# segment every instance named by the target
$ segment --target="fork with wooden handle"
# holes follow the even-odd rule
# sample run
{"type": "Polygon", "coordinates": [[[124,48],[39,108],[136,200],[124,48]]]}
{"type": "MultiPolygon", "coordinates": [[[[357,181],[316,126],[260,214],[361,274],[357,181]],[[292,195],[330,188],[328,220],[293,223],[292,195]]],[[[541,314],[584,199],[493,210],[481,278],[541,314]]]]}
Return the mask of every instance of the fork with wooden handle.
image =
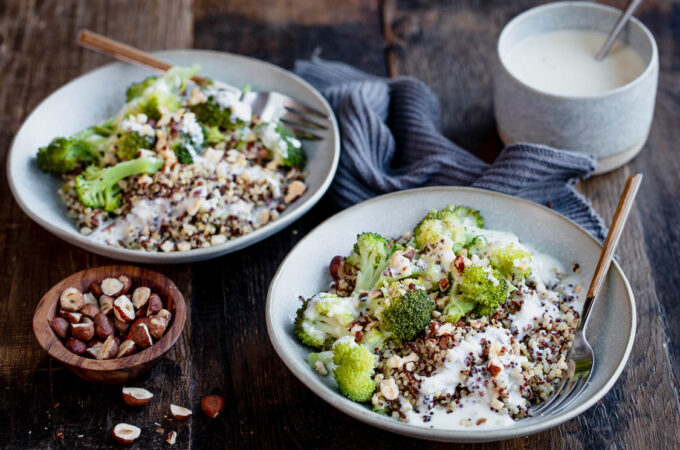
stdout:
{"type": "MultiPolygon", "coordinates": [[[[328,120],[329,116],[284,94],[271,91],[251,91],[243,94],[239,89],[222,82],[212,80],[202,76],[196,75],[191,80],[202,86],[212,84],[218,88],[238,92],[241,96],[241,101],[247,103],[251,106],[254,115],[260,116],[265,121],[279,120],[299,138],[309,140],[319,140],[324,138],[311,130],[327,130],[327,126],[318,119],[328,120]]],[[[108,55],[123,61],[161,71],[169,70],[173,65],[156,58],[149,54],[133,47],[88,30],[81,30],[76,38],[79,45],[108,55]]]]}
{"type": "Polygon", "coordinates": [[[628,179],[618,204],[612,223],[597,264],[586,298],[569,355],[567,375],[559,387],[555,389],[551,397],[531,410],[531,416],[542,416],[562,410],[572,403],[587,386],[595,359],[594,351],[586,338],[585,332],[590,312],[603,284],[607,274],[622,232],[642,180],[642,174],[636,174],[628,179]]]}

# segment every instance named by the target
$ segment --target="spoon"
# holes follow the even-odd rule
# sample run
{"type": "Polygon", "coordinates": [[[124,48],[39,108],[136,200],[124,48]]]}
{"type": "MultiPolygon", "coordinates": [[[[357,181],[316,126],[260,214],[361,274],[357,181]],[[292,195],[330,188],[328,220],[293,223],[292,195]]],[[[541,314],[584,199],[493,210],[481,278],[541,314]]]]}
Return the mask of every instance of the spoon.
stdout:
{"type": "Polygon", "coordinates": [[[626,9],[621,15],[608,37],[596,56],[596,61],[602,61],[606,56],[612,46],[623,28],[639,5],[642,3],[642,0],[632,0],[626,9]]]}

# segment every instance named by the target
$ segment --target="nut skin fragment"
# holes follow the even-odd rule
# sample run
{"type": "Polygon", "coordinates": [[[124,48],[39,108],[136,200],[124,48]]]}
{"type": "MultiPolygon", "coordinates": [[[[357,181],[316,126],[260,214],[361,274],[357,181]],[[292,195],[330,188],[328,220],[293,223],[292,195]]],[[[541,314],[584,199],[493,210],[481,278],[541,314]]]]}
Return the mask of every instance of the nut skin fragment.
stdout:
{"type": "Polygon", "coordinates": [[[71,329],[71,334],[76,338],[84,341],[88,341],[94,337],[95,330],[93,323],[79,323],[70,325],[71,329]]]}
{"type": "Polygon", "coordinates": [[[91,345],[91,346],[86,349],[86,351],[91,357],[96,359],[103,344],[100,342],[98,342],[91,345]]]}
{"type": "Polygon", "coordinates": [[[142,406],[148,403],[153,398],[153,394],[149,391],[145,389],[141,388],[133,387],[123,387],[122,392],[122,396],[125,403],[131,406],[142,406]]]}
{"type": "Polygon", "coordinates": [[[171,414],[175,419],[180,420],[186,420],[192,415],[192,411],[186,408],[173,404],[171,404],[170,407],[171,414]]]}
{"type": "Polygon", "coordinates": [[[114,314],[117,319],[126,322],[132,322],[135,318],[135,310],[132,301],[125,295],[121,295],[115,299],[114,304],[114,314]]]}
{"type": "Polygon", "coordinates": [[[146,287],[139,287],[134,290],[132,297],[132,301],[135,309],[139,309],[147,305],[151,292],[150,288],[146,287]]]}
{"type": "Polygon", "coordinates": [[[170,445],[174,445],[176,443],[177,433],[176,431],[170,431],[167,436],[166,439],[166,443],[170,445]]]}
{"type": "Polygon", "coordinates": [[[157,316],[161,317],[168,321],[168,323],[169,323],[172,317],[172,313],[166,309],[162,309],[158,312],[157,316]]]}
{"type": "Polygon", "coordinates": [[[119,358],[129,356],[133,354],[137,351],[137,347],[134,341],[130,340],[124,340],[120,345],[117,353],[115,358],[119,358]]]}
{"type": "Polygon", "coordinates": [[[217,417],[221,414],[224,409],[225,405],[225,400],[222,396],[218,395],[208,395],[201,400],[201,408],[204,414],[210,418],[213,419],[217,417]]]}
{"type": "Polygon", "coordinates": [[[84,299],[83,295],[79,289],[73,287],[69,287],[63,291],[60,297],[60,305],[62,310],[75,312],[80,310],[84,304],[84,299]]]}
{"type": "Polygon", "coordinates": [[[95,297],[100,297],[103,293],[100,284],[96,282],[92,282],[89,287],[89,291],[93,293],[95,297]]]}
{"type": "Polygon", "coordinates": [[[100,313],[100,308],[96,305],[91,303],[87,303],[81,308],[80,312],[85,316],[90,318],[94,318],[96,315],[100,313]]]}
{"type": "Polygon", "coordinates": [[[344,263],[344,257],[337,255],[332,259],[330,264],[329,269],[330,274],[334,280],[339,281],[341,274],[341,270],[344,263]]]}
{"type": "Polygon", "coordinates": [[[122,283],[123,283],[123,287],[120,292],[119,294],[126,294],[130,291],[132,284],[132,282],[130,278],[124,275],[118,276],[118,280],[122,283]]]}
{"type": "Polygon", "coordinates": [[[157,340],[161,338],[165,332],[168,324],[166,320],[156,315],[149,318],[148,327],[150,333],[153,338],[157,340]]]}
{"type": "Polygon", "coordinates": [[[148,326],[148,318],[141,318],[136,320],[130,328],[126,339],[130,339],[134,341],[140,348],[147,348],[153,344],[153,340],[149,331],[148,326]]]}
{"type": "Polygon", "coordinates": [[[160,298],[157,294],[154,293],[149,296],[147,311],[147,317],[158,313],[163,308],[163,304],[160,298]]]}
{"type": "Polygon", "coordinates": [[[104,342],[101,346],[97,354],[96,359],[101,360],[111,359],[115,357],[117,353],[118,349],[118,344],[113,336],[109,336],[104,342]]]}
{"type": "Polygon", "coordinates": [[[63,310],[61,310],[60,313],[61,316],[71,323],[79,323],[82,317],[82,313],[63,310]]]}
{"type": "Polygon", "coordinates": [[[118,423],[113,429],[112,434],[115,440],[120,443],[125,444],[129,444],[133,442],[138,439],[141,433],[141,429],[133,425],[128,424],[124,423],[118,423]]]}
{"type": "Polygon", "coordinates": [[[64,344],[67,349],[73,353],[77,355],[82,355],[87,350],[86,344],[82,341],[75,338],[71,337],[66,340],[64,344]]]}
{"type": "Polygon", "coordinates": [[[112,322],[110,318],[101,312],[95,316],[93,322],[94,322],[95,332],[98,337],[105,339],[114,334],[114,327],[112,322]]]}
{"type": "Polygon", "coordinates": [[[107,295],[103,295],[101,296],[100,297],[100,312],[105,313],[103,314],[110,315],[113,311],[113,305],[114,301],[113,297],[107,295]]]}
{"type": "Polygon", "coordinates": [[[69,322],[62,317],[55,317],[50,320],[50,326],[57,336],[63,340],[67,337],[69,330],[69,322]]]}
{"type": "Polygon", "coordinates": [[[121,294],[125,286],[125,284],[120,280],[116,278],[107,278],[102,281],[101,286],[102,293],[108,296],[115,297],[121,294]]]}
{"type": "Polygon", "coordinates": [[[121,335],[125,335],[128,332],[131,325],[130,323],[121,321],[114,317],[113,322],[115,328],[121,335]]]}

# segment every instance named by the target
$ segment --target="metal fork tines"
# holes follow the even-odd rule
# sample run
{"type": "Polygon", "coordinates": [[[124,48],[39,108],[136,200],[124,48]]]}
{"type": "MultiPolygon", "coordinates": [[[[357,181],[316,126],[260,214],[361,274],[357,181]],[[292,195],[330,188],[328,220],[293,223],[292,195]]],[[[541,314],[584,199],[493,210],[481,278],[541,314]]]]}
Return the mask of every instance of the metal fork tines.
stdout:
{"type": "Polygon", "coordinates": [[[574,340],[567,364],[568,364],[567,375],[555,390],[549,399],[533,408],[531,411],[531,416],[538,416],[545,415],[561,411],[570,405],[588,385],[591,372],[594,362],[594,354],[592,349],[586,340],[582,328],[576,331],[574,340]]]}
{"type": "Polygon", "coordinates": [[[574,340],[568,356],[568,366],[567,375],[549,398],[529,411],[532,416],[541,416],[562,411],[575,401],[588,386],[595,360],[593,350],[586,338],[586,329],[590,312],[604,282],[625,223],[642,180],[642,174],[638,174],[628,178],[621,196],[608,234],[599,257],[575,332],[574,340]]]}
{"type": "Polygon", "coordinates": [[[279,120],[300,139],[317,140],[323,139],[317,133],[328,128],[325,124],[319,121],[319,118],[328,119],[322,112],[301,103],[283,94],[276,92],[265,92],[251,91],[244,94],[241,100],[251,106],[253,114],[258,116],[265,121],[275,121],[279,120]]]}

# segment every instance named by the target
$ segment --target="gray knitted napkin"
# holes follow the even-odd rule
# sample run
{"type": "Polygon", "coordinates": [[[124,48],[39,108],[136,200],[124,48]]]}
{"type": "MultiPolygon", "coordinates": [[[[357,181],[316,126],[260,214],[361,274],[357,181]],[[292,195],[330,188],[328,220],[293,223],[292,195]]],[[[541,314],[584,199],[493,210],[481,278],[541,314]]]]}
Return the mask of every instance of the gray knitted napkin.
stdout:
{"type": "Polygon", "coordinates": [[[442,135],[439,126],[439,106],[433,92],[421,81],[406,77],[387,79],[366,74],[342,63],[326,61],[314,56],[311,60],[296,61],[294,71],[322,92],[333,108],[337,117],[341,136],[341,153],[339,167],[331,188],[331,193],[341,206],[347,206],[384,193],[423,186],[447,185],[479,187],[518,196],[551,207],[580,225],[600,241],[604,240],[606,229],[601,219],[587,200],[574,189],[577,179],[587,177],[595,168],[595,159],[586,155],[554,149],[540,145],[521,143],[507,146],[493,164],[488,164],[455,144],[442,135]]]}

